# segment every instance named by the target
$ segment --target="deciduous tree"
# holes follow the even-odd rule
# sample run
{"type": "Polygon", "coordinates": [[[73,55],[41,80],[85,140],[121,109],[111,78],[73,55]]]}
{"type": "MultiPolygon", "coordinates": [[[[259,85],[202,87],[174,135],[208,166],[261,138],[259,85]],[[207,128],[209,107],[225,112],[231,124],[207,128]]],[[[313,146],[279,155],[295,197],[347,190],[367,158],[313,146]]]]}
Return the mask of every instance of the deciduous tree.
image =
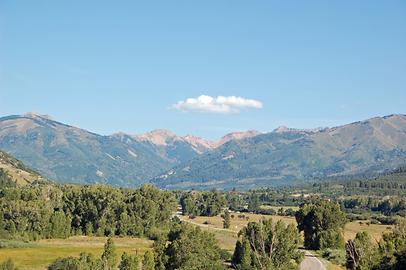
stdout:
{"type": "Polygon", "coordinates": [[[343,229],[346,222],[346,216],[341,210],[339,204],[327,201],[318,201],[316,202],[302,205],[295,215],[298,225],[299,231],[304,231],[304,244],[306,248],[316,250],[327,248],[342,248],[344,245],[344,240],[342,234],[343,229]]]}

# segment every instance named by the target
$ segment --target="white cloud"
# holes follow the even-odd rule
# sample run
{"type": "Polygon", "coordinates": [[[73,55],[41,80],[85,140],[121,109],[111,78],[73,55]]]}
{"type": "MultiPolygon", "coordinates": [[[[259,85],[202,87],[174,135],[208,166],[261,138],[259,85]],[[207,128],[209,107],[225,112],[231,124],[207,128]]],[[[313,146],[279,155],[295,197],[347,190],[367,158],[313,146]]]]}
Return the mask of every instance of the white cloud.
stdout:
{"type": "Polygon", "coordinates": [[[179,101],[171,107],[181,111],[188,112],[200,112],[223,113],[238,113],[241,109],[246,108],[252,108],[259,109],[263,107],[262,102],[252,99],[248,99],[240,97],[234,96],[221,96],[213,97],[205,95],[201,95],[196,98],[189,98],[183,101],[179,101]]]}

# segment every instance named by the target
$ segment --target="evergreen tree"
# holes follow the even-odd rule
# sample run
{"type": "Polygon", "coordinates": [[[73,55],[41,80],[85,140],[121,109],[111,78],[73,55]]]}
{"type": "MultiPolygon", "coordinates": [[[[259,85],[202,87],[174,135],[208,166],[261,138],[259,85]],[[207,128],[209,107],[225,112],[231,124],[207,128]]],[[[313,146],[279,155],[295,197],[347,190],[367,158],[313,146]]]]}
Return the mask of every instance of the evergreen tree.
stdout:
{"type": "Polygon", "coordinates": [[[155,269],[155,265],[154,254],[152,251],[147,251],[144,255],[142,263],[142,270],[153,270],[155,269]]]}
{"type": "Polygon", "coordinates": [[[102,268],[100,259],[95,260],[92,254],[88,253],[81,253],[79,257],[80,270],[101,270],[102,268]]]}
{"type": "Polygon", "coordinates": [[[252,193],[249,199],[248,204],[248,211],[253,212],[257,211],[259,209],[260,205],[259,198],[257,194],[256,193],[252,193]]]}
{"type": "Polygon", "coordinates": [[[87,222],[86,225],[85,230],[85,234],[88,236],[92,236],[94,231],[92,222],[87,222]]]}
{"type": "Polygon", "coordinates": [[[239,270],[251,270],[252,268],[251,248],[249,243],[248,240],[244,239],[243,241],[239,240],[237,241],[232,260],[232,263],[235,268],[239,270]]]}
{"type": "Polygon", "coordinates": [[[119,270],[140,270],[140,262],[138,256],[134,256],[128,255],[125,251],[122,255],[120,264],[119,265],[119,270]]]}
{"type": "Polygon", "coordinates": [[[117,264],[117,258],[116,249],[112,238],[110,236],[104,246],[104,251],[101,258],[102,259],[103,267],[104,270],[114,270],[117,264]]]}
{"type": "Polygon", "coordinates": [[[231,219],[230,214],[228,210],[226,210],[222,216],[223,218],[223,228],[227,229],[230,228],[231,223],[231,219]]]}
{"type": "Polygon", "coordinates": [[[67,238],[70,234],[71,226],[71,222],[70,218],[66,216],[64,212],[60,211],[58,211],[53,213],[50,219],[50,224],[49,222],[50,227],[49,231],[51,239],[52,238],[67,238]]]}
{"type": "Polygon", "coordinates": [[[131,222],[130,218],[126,212],[123,212],[120,216],[118,226],[118,231],[119,235],[123,236],[127,235],[130,229],[130,226],[131,222]]]}

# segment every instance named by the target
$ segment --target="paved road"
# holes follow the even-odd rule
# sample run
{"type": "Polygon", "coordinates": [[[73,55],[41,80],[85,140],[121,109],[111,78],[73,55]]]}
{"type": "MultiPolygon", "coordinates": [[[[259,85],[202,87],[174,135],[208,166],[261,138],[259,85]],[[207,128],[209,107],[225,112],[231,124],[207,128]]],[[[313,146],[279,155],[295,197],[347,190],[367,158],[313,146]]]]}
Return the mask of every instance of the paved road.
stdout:
{"type": "Polygon", "coordinates": [[[300,270],[326,270],[326,269],[323,263],[316,257],[312,254],[310,252],[306,251],[305,253],[305,257],[300,266],[300,270]]]}

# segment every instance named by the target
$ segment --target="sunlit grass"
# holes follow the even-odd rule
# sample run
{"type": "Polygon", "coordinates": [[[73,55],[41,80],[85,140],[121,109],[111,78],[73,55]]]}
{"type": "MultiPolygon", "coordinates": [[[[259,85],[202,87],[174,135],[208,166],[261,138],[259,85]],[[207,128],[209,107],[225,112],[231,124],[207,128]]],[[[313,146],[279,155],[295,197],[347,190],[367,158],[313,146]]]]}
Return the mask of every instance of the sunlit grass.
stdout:
{"type": "Polygon", "coordinates": [[[204,230],[212,232],[215,236],[218,241],[220,247],[229,251],[233,251],[235,247],[235,244],[238,238],[237,235],[240,230],[244,227],[251,221],[258,221],[264,218],[268,219],[271,218],[275,221],[282,220],[287,223],[296,223],[295,218],[291,217],[279,216],[262,215],[247,213],[231,213],[232,216],[234,216],[231,220],[230,229],[223,229],[223,220],[221,216],[207,217],[198,216],[192,219],[186,216],[181,216],[180,218],[185,221],[194,224],[198,225],[204,230]]]}
{"type": "MultiPolygon", "coordinates": [[[[57,239],[41,240],[34,243],[32,247],[10,248],[0,249],[0,262],[4,261],[9,258],[13,259],[17,266],[21,270],[42,270],[54,260],[59,257],[77,256],[82,252],[87,252],[92,254],[97,257],[101,255],[106,238],[104,237],[96,237],[76,236],[66,239],[57,239]]],[[[231,252],[234,250],[238,232],[251,221],[258,221],[264,218],[270,218],[275,221],[282,220],[287,223],[297,224],[294,217],[276,216],[262,215],[246,213],[232,213],[231,225],[229,229],[223,229],[223,225],[221,216],[209,217],[198,217],[191,219],[186,216],[180,216],[182,220],[199,225],[204,230],[212,232],[215,236],[221,248],[225,249],[231,252]]],[[[383,232],[390,231],[391,226],[373,224],[367,225],[366,221],[354,221],[346,224],[344,232],[344,237],[346,240],[354,238],[356,233],[362,231],[367,231],[373,239],[379,240],[383,232]]],[[[123,252],[143,254],[147,250],[151,248],[152,241],[146,239],[125,237],[121,238],[115,236],[114,240],[119,257],[123,252]]],[[[345,268],[330,263],[326,263],[327,270],[341,270],[345,268]]]]}
{"type": "Polygon", "coordinates": [[[347,223],[344,230],[344,236],[345,240],[351,239],[355,238],[356,233],[363,231],[366,231],[375,241],[379,241],[382,237],[382,233],[386,232],[390,232],[393,227],[393,226],[389,225],[385,225],[373,224],[367,225],[368,221],[352,221],[354,222],[347,223]]]}
{"type": "MultiPolygon", "coordinates": [[[[264,218],[269,219],[270,218],[275,221],[282,220],[287,223],[297,224],[294,217],[264,215],[245,213],[230,213],[234,216],[231,220],[231,225],[229,229],[223,229],[223,220],[221,216],[209,217],[205,217],[199,216],[192,219],[187,216],[180,216],[181,219],[187,222],[198,225],[204,230],[210,231],[215,235],[220,247],[231,252],[234,250],[236,242],[238,238],[237,233],[251,221],[258,221],[264,218]]],[[[344,231],[344,237],[346,241],[354,238],[357,232],[367,231],[374,240],[379,241],[381,238],[383,232],[389,232],[392,227],[393,226],[373,224],[367,225],[367,221],[354,221],[346,224],[344,231]]],[[[332,263],[326,260],[325,263],[327,270],[342,270],[346,268],[332,263]]]]}
{"type": "MultiPolygon", "coordinates": [[[[59,239],[41,240],[37,242],[35,246],[26,248],[10,248],[0,249],[0,262],[4,261],[10,258],[14,261],[19,270],[43,270],[54,260],[59,257],[77,256],[82,252],[90,253],[97,257],[101,256],[106,238],[102,237],[75,236],[68,239],[59,239]]],[[[121,238],[115,237],[114,242],[117,248],[117,252],[120,257],[123,252],[134,254],[143,254],[146,250],[151,249],[152,241],[146,239],[125,237],[121,238]]]]}

